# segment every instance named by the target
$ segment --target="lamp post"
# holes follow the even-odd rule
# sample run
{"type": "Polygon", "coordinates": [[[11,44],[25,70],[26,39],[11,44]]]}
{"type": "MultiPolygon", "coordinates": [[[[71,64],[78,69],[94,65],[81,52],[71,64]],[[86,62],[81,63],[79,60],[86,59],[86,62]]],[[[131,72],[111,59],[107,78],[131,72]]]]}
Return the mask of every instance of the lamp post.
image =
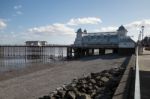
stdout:
{"type": "Polygon", "coordinates": [[[142,41],[144,38],[144,26],[141,26],[142,32],[141,30],[142,36],[142,41]]]}
{"type": "Polygon", "coordinates": [[[142,36],[142,41],[141,39],[142,43],[141,41],[142,45],[142,53],[144,50],[143,44],[144,36],[144,26],[141,26],[141,30],[142,28],[141,32],[142,36]]]}

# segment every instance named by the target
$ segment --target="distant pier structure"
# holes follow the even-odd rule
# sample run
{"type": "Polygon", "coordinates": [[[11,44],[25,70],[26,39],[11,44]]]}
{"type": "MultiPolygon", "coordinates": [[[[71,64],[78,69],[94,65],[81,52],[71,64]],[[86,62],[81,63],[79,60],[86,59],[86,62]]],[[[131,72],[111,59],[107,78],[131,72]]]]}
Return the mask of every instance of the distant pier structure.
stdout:
{"type": "Polygon", "coordinates": [[[25,44],[26,42],[26,46],[43,46],[47,45],[47,41],[26,41],[25,44]]]}
{"type": "Polygon", "coordinates": [[[99,55],[105,54],[106,49],[110,49],[114,52],[112,53],[117,53],[121,55],[130,55],[134,53],[135,53],[135,47],[136,43],[128,36],[127,37],[127,32],[128,32],[122,24],[116,31],[110,32],[101,32],[91,33],[87,33],[87,30],[82,31],[82,29],[81,28],[77,30],[76,35],[76,37],[73,45],[69,46],[67,49],[67,56],[68,58],[72,58],[74,57],[76,58],[84,56],[94,55],[95,50],[97,50],[99,51],[99,55]]]}
{"type": "Polygon", "coordinates": [[[40,46],[46,46],[47,44],[47,42],[45,41],[27,41],[25,42],[27,47],[26,48],[26,52],[27,56],[26,54],[27,59],[38,59],[43,58],[43,54],[45,51],[44,50],[46,49],[42,49],[44,48],[40,46]]]}

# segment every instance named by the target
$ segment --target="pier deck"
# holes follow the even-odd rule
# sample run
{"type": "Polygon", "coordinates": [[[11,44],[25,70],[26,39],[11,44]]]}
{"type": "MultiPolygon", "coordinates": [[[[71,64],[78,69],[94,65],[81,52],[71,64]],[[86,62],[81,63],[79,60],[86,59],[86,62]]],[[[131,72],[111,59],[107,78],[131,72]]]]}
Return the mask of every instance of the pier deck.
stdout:
{"type": "Polygon", "coordinates": [[[49,92],[54,90],[64,84],[70,83],[73,78],[83,76],[83,74],[87,75],[92,72],[99,72],[106,69],[110,69],[110,68],[119,66],[123,63],[126,58],[127,57],[122,57],[115,55],[103,55],[101,56],[95,56],[84,58],[82,58],[78,60],[66,62],[62,64],[55,66],[42,70],[37,71],[32,73],[6,80],[2,81],[0,81],[0,99],[37,99],[37,97],[40,97],[44,95],[49,94],[49,92]]]}
{"type": "Polygon", "coordinates": [[[143,55],[139,56],[139,62],[140,76],[140,80],[141,94],[141,99],[150,99],[150,51],[144,51],[143,55]]]}

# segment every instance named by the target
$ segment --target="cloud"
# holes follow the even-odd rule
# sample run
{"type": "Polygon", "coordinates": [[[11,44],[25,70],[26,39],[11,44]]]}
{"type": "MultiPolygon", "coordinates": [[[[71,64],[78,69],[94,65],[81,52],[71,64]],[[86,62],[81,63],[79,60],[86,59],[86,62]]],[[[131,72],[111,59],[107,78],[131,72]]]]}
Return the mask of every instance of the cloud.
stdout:
{"type": "Polygon", "coordinates": [[[16,10],[23,8],[22,7],[22,5],[15,5],[14,8],[16,10]]]}
{"type": "MultiPolygon", "coordinates": [[[[131,31],[130,30],[138,31],[142,28],[140,27],[143,26],[147,29],[150,29],[150,19],[145,19],[141,20],[135,21],[125,24],[124,26],[125,26],[126,29],[127,27],[127,30],[131,31]]],[[[99,31],[104,32],[116,31],[119,27],[120,26],[108,26],[106,27],[102,27],[98,29],[92,30],[97,32],[99,31]]]]}
{"type": "Polygon", "coordinates": [[[131,29],[136,29],[134,28],[138,29],[142,27],[140,26],[145,26],[146,28],[150,28],[150,19],[142,19],[144,20],[135,21],[125,25],[126,28],[131,29]]]}
{"type": "MultiPolygon", "coordinates": [[[[22,42],[23,45],[26,40],[45,40],[51,43],[54,43],[55,44],[72,44],[74,41],[76,34],[75,31],[76,25],[81,25],[81,24],[84,24],[86,26],[86,24],[97,24],[103,22],[100,20],[100,21],[97,21],[92,23],[93,22],[85,21],[85,19],[88,19],[89,18],[89,21],[91,17],[88,17],[88,18],[77,18],[77,19],[72,19],[68,22],[62,24],[62,23],[49,24],[49,25],[45,25],[45,26],[36,26],[36,27],[32,27],[22,32],[22,33],[19,32],[20,33],[10,32],[10,34],[4,33],[0,36],[1,41],[3,41],[3,43],[6,43],[6,40],[9,39],[9,41],[7,41],[8,43],[15,44],[16,43],[17,44],[18,42],[21,43],[22,42]],[[72,24],[71,24],[71,20],[74,20],[74,22],[72,21],[72,24]],[[79,20],[80,19],[80,21],[75,21],[75,20],[79,20]],[[82,19],[84,19],[84,21],[82,19]]],[[[145,35],[148,35],[149,32],[150,30],[150,19],[143,19],[143,20],[134,21],[126,24],[124,24],[125,28],[127,28],[128,31],[128,34],[127,34],[128,36],[134,36],[134,37],[132,37],[136,41],[138,37],[139,33],[140,30],[137,30],[141,28],[142,25],[144,25],[145,26],[145,35]]],[[[106,26],[106,27],[100,27],[100,28],[94,30],[92,30],[93,28],[91,29],[91,32],[111,32],[111,31],[116,31],[119,28],[119,26],[106,26]]],[[[0,20],[0,27],[1,27],[1,21],[2,21],[5,25],[4,27],[6,27],[7,25],[5,22],[7,22],[5,20],[0,20]]]]}
{"type": "MultiPolygon", "coordinates": [[[[123,25],[125,26],[125,27],[128,31],[127,35],[132,37],[133,39],[133,40],[137,41],[139,33],[141,29],[141,26],[144,26],[145,28],[144,33],[145,31],[144,36],[149,36],[150,34],[149,30],[150,32],[150,19],[144,19],[142,20],[134,21],[123,25]]],[[[109,26],[107,27],[102,27],[98,29],[92,30],[95,32],[106,32],[115,31],[120,27],[118,26],[109,26]]]]}
{"type": "Polygon", "coordinates": [[[7,28],[7,24],[4,22],[5,21],[0,19],[0,30],[5,28],[6,26],[7,28]]]}
{"type": "Polygon", "coordinates": [[[18,16],[22,15],[24,13],[21,11],[16,11],[15,14],[11,15],[15,17],[18,16]]]}
{"type": "Polygon", "coordinates": [[[57,23],[45,26],[34,27],[27,30],[28,32],[43,35],[43,34],[54,35],[75,35],[75,31],[74,28],[69,27],[72,26],[84,24],[97,24],[102,22],[100,18],[92,17],[84,17],[86,18],[82,18],[70,19],[69,22],[65,23],[67,24],[57,23]]]}
{"type": "Polygon", "coordinates": [[[22,15],[24,13],[20,11],[16,11],[17,16],[18,15],[22,15]]]}
{"type": "Polygon", "coordinates": [[[118,27],[112,26],[107,26],[109,27],[104,27],[100,28],[100,31],[105,32],[107,32],[116,31],[118,27]]]}
{"type": "Polygon", "coordinates": [[[65,34],[70,35],[71,35],[75,33],[73,28],[71,28],[63,24],[57,23],[54,24],[45,26],[35,27],[28,29],[28,32],[33,33],[40,34],[44,35],[42,34],[56,35],[67,35],[65,34]]]}
{"type": "Polygon", "coordinates": [[[23,14],[22,10],[21,12],[22,5],[16,5],[15,7],[14,5],[15,14],[12,15],[14,16],[18,16],[23,14]]]}
{"type": "MultiPolygon", "coordinates": [[[[142,20],[135,21],[125,24],[124,25],[126,29],[127,27],[127,30],[135,30],[133,31],[137,30],[140,30],[141,28],[141,26],[143,26],[147,29],[150,29],[150,19],[144,19],[142,20]]],[[[104,32],[111,31],[116,31],[117,30],[119,26],[109,26],[107,27],[101,27],[100,29],[96,29],[93,31],[100,31],[104,32]]]]}
{"type": "Polygon", "coordinates": [[[144,19],[140,20],[134,21],[125,25],[123,25],[127,28],[128,32],[128,35],[133,36],[135,36],[133,38],[136,42],[138,39],[138,37],[141,30],[141,26],[144,26],[145,27],[144,32],[144,36],[149,36],[150,34],[149,30],[150,32],[150,19],[144,19]]]}
{"type": "Polygon", "coordinates": [[[82,18],[78,18],[74,19],[75,18],[71,19],[70,20],[67,24],[68,25],[74,25],[72,26],[77,25],[91,24],[98,24],[102,22],[100,18],[94,17],[86,17],[82,18]]]}

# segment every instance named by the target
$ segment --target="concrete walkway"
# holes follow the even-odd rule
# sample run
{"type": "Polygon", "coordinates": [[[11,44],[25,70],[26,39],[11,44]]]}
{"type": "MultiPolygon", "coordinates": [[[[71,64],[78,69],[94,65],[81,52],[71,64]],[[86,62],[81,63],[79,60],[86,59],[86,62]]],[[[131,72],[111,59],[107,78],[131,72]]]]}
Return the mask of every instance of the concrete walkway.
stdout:
{"type": "Polygon", "coordinates": [[[150,99],[150,51],[144,51],[144,54],[139,56],[139,63],[140,75],[140,79],[141,93],[141,99],[150,99]]]}
{"type": "Polygon", "coordinates": [[[53,68],[50,68],[42,70],[37,71],[23,76],[12,78],[8,80],[2,81],[0,83],[0,99],[36,99],[41,96],[49,94],[49,92],[54,90],[55,88],[59,87],[64,84],[70,83],[73,78],[83,76],[83,74],[88,75],[92,72],[99,72],[103,70],[112,68],[113,67],[117,67],[121,65],[125,59],[125,57],[121,57],[123,58],[113,55],[105,55],[107,56],[95,57],[85,58],[78,60],[69,62],[58,66],[54,66],[53,68]]]}

